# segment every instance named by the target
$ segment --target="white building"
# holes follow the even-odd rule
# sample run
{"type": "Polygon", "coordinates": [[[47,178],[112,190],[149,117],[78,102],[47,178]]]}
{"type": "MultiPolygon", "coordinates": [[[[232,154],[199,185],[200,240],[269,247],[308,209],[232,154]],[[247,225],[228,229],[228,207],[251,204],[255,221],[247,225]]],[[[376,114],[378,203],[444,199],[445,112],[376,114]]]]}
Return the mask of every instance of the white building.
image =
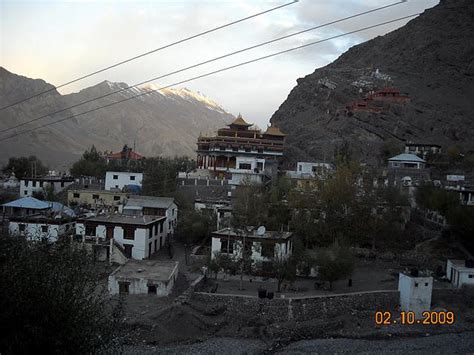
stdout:
{"type": "Polygon", "coordinates": [[[474,285],[474,261],[454,260],[447,260],[446,275],[453,285],[458,288],[464,285],[474,285]]]}
{"type": "Polygon", "coordinates": [[[296,171],[287,171],[287,176],[291,178],[318,178],[325,179],[330,172],[334,171],[334,167],[332,164],[323,162],[297,162],[296,171]]]}
{"type": "Polygon", "coordinates": [[[399,273],[399,282],[398,289],[400,293],[400,302],[401,310],[405,312],[414,312],[416,320],[422,318],[422,313],[425,311],[429,311],[431,307],[431,302],[433,283],[433,277],[420,277],[407,275],[403,273],[399,273]]]}
{"type": "Polygon", "coordinates": [[[9,218],[9,234],[12,236],[23,236],[30,240],[35,241],[46,240],[50,242],[55,242],[62,236],[74,233],[75,223],[73,219],[65,217],[53,218],[42,215],[29,215],[31,216],[9,218]]]}
{"type": "Polygon", "coordinates": [[[52,187],[54,193],[56,194],[60,192],[70,185],[74,183],[74,179],[72,177],[50,176],[45,177],[37,178],[24,178],[20,180],[20,197],[32,196],[34,192],[44,192],[48,189],[52,187]]]}
{"type": "Polygon", "coordinates": [[[459,193],[461,204],[468,206],[474,206],[474,190],[470,189],[464,189],[464,188],[459,190],[458,189],[459,193]]]}
{"type": "Polygon", "coordinates": [[[400,169],[425,169],[426,161],[414,154],[403,153],[388,159],[389,164],[389,168],[400,169]]]}
{"type": "Polygon", "coordinates": [[[441,153],[441,146],[436,144],[411,143],[406,143],[405,146],[405,153],[420,155],[424,157],[429,153],[433,154],[437,154],[441,153]]]}
{"type": "Polygon", "coordinates": [[[3,187],[6,189],[13,189],[18,188],[20,184],[14,173],[12,172],[10,176],[5,180],[3,182],[3,187]]]}
{"type": "Polygon", "coordinates": [[[229,228],[224,228],[212,233],[211,252],[211,258],[215,257],[216,253],[228,254],[237,259],[241,258],[244,239],[248,249],[251,247],[251,260],[256,263],[263,262],[268,262],[276,258],[287,259],[292,253],[293,245],[292,236],[292,232],[266,231],[262,226],[260,228],[249,233],[243,231],[239,232],[237,230],[229,228]]]}
{"type": "Polygon", "coordinates": [[[168,296],[171,292],[178,276],[178,262],[167,262],[151,260],[144,261],[130,260],[115,270],[108,278],[108,287],[109,293],[113,295],[118,294],[129,294],[133,295],[140,294],[148,294],[160,296],[168,296]]]}
{"type": "Polygon", "coordinates": [[[143,196],[135,196],[131,195],[126,201],[120,210],[124,215],[157,216],[166,217],[165,226],[165,235],[168,236],[174,235],[177,226],[178,212],[178,207],[174,199],[169,197],[143,196]]]}
{"type": "Polygon", "coordinates": [[[108,171],[106,173],[105,186],[105,190],[117,189],[122,190],[126,186],[133,185],[137,186],[142,187],[143,173],[133,172],[118,172],[108,171]]]}
{"type": "Polygon", "coordinates": [[[80,235],[84,240],[89,239],[95,239],[103,241],[113,239],[124,249],[124,253],[127,257],[139,260],[146,259],[163,247],[166,241],[166,235],[164,225],[167,217],[151,216],[107,215],[101,215],[93,217],[78,219],[76,226],[76,235],[80,235]]]}

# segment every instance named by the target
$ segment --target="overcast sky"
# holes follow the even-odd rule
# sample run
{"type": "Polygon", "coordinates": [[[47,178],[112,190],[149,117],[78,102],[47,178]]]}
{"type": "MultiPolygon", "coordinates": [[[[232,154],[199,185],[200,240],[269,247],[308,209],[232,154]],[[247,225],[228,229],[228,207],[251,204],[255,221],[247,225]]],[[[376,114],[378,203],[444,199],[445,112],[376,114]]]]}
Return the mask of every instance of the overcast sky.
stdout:
{"type": "MultiPolygon", "coordinates": [[[[180,0],[156,1],[84,0],[69,1],[51,0],[0,0],[0,65],[13,72],[33,78],[40,78],[57,85],[106,66],[211,28],[291,1],[224,0],[206,1],[180,0]]],[[[61,89],[61,93],[75,92],[104,80],[124,82],[130,85],[159,75],[280,36],[373,8],[393,3],[398,0],[300,0],[298,3],[202,37],[156,53],[61,89]]],[[[404,25],[407,21],[400,22],[342,38],[187,83],[183,86],[207,95],[232,114],[240,113],[249,121],[265,127],[269,119],[296,84],[296,80],[331,62],[351,46],[404,25]]],[[[437,4],[440,0],[411,0],[401,5],[289,39],[161,80],[159,84],[168,85],[188,78],[254,58],[387,20],[422,11],[437,4]]]]}

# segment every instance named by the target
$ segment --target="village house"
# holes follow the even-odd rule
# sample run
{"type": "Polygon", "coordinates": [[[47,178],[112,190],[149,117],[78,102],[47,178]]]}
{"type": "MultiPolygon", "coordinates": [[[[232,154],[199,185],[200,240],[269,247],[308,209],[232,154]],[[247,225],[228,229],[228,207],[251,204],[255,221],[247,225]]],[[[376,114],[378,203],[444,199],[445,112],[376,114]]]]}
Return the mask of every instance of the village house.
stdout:
{"type": "Polygon", "coordinates": [[[62,214],[71,217],[75,217],[74,211],[68,207],[58,202],[46,201],[42,201],[32,197],[24,197],[1,205],[2,207],[3,216],[8,217],[21,217],[30,215],[45,214],[62,214]]]}
{"type": "Polygon", "coordinates": [[[65,188],[74,183],[74,178],[70,177],[60,176],[46,176],[48,177],[32,178],[24,178],[20,180],[20,197],[31,196],[36,192],[43,192],[47,189],[52,187],[52,193],[56,194],[64,190],[65,188]]]}
{"type": "Polygon", "coordinates": [[[118,211],[119,205],[124,203],[129,196],[129,193],[125,192],[118,191],[87,189],[83,189],[81,190],[68,190],[68,203],[71,204],[84,205],[90,208],[95,209],[109,209],[112,211],[118,211]]]}
{"type": "Polygon", "coordinates": [[[461,204],[468,206],[474,206],[474,189],[466,189],[462,188],[464,189],[459,190],[461,204]]]}
{"type": "Polygon", "coordinates": [[[135,189],[141,190],[143,178],[143,173],[133,172],[121,172],[107,171],[106,173],[105,186],[105,190],[123,190],[126,186],[133,190],[137,190],[135,189]]]}
{"type": "Polygon", "coordinates": [[[388,159],[388,184],[391,186],[415,186],[427,181],[431,180],[430,170],[426,168],[426,161],[416,155],[412,154],[403,153],[388,159]]]}
{"type": "Polygon", "coordinates": [[[174,235],[177,226],[178,212],[178,207],[174,199],[169,197],[145,196],[138,196],[132,195],[126,200],[121,208],[121,212],[125,215],[138,216],[155,216],[166,217],[166,221],[164,223],[164,232],[167,237],[174,235]]]}
{"type": "Polygon", "coordinates": [[[216,215],[216,220],[217,226],[216,230],[218,230],[225,226],[228,226],[232,215],[232,207],[230,201],[226,200],[218,199],[196,199],[194,204],[195,210],[200,211],[207,211],[216,215]]]}
{"type": "Polygon", "coordinates": [[[8,229],[11,236],[23,236],[30,240],[35,241],[46,240],[50,242],[56,242],[60,237],[74,234],[75,223],[74,219],[66,215],[53,215],[37,214],[35,215],[31,215],[11,217],[9,221],[8,229]]]}
{"type": "Polygon", "coordinates": [[[301,190],[308,189],[317,189],[319,186],[319,182],[327,179],[327,177],[336,169],[332,164],[323,162],[298,162],[295,170],[286,171],[286,176],[290,178],[297,188],[301,190]]]}
{"type": "Polygon", "coordinates": [[[141,155],[136,152],[131,148],[126,145],[125,144],[122,150],[123,151],[108,154],[106,155],[106,159],[107,163],[115,162],[124,163],[122,162],[135,161],[140,161],[145,159],[145,157],[141,155]]]}
{"type": "Polygon", "coordinates": [[[3,184],[3,188],[8,189],[15,189],[19,187],[20,185],[19,181],[16,177],[14,173],[12,172],[8,178],[4,179],[3,184]]]}
{"type": "Polygon", "coordinates": [[[166,241],[165,226],[166,217],[154,216],[147,215],[143,216],[113,214],[111,215],[101,215],[78,219],[76,225],[76,235],[80,236],[84,240],[91,239],[99,241],[108,241],[112,239],[122,247],[125,255],[129,258],[140,260],[148,258],[163,247],[166,241]]]}
{"type": "Polygon", "coordinates": [[[215,258],[216,254],[219,253],[230,255],[236,259],[241,258],[242,254],[242,247],[245,242],[246,250],[250,250],[250,259],[257,264],[261,263],[264,269],[266,264],[276,258],[282,259],[286,259],[292,254],[293,246],[293,232],[266,231],[264,227],[260,227],[250,232],[237,230],[232,228],[224,228],[212,233],[211,250],[211,258],[215,258]]]}
{"type": "Polygon", "coordinates": [[[239,115],[228,127],[219,129],[216,136],[202,136],[198,138],[197,162],[199,170],[206,170],[210,177],[229,180],[231,185],[239,185],[246,181],[257,184],[261,184],[271,180],[276,173],[279,161],[283,155],[283,151],[285,135],[276,126],[271,126],[264,132],[257,128],[252,128],[252,124],[248,123],[239,115]]]}
{"type": "Polygon", "coordinates": [[[424,158],[429,154],[440,154],[441,152],[441,146],[436,144],[432,144],[416,143],[409,142],[405,144],[405,153],[418,155],[424,158]]]}
{"type": "Polygon", "coordinates": [[[474,285],[474,261],[470,260],[452,260],[448,259],[446,269],[446,275],[453,285],[458,288],[464,285],[474,285]]]}
{"type": "Polygon", "coordinates": [[[108,290],[111,295],[129,295],[144,294],[155,295],[160,297],[167,296],[171,293],[174,285],[178,276],[178,262],[167,262],[152,260],[141,261],[137,260],[128,260],[125,264],[119,267],[108,276],[108,290]]]}

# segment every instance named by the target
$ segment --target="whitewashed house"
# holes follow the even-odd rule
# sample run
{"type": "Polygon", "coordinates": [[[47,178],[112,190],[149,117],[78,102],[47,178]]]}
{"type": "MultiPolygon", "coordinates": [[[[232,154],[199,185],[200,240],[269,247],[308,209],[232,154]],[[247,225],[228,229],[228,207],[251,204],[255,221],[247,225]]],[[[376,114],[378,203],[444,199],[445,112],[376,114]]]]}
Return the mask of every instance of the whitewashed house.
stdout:
{"type": "Polygon", "coordinates": [[[108,278],[108,287],[109,293],[113,295],[117,294],[126,295],[147,294],[159,296],[168,296],[171,292],[178,276],[178,262],[167,262],[152,260],[141,261],[137,260],[129,260],[123,265],[117,268],[108,278]]]}
{"type": "Polygon", "coordinates": [[[166,241],[165,222],[167,217],[153,216],[139,216],[121,215],[117,214],[115,215],[102,215],[85,218],[78,218],[76,225],[76,235],[80,236],[85,240],[96,239],[99,241],[106,241],[112,239],[120,245],[124,250],[124,254],[129,258],[140,260],[147,258],[163,247],[166,241]]]}
{"type": "Polygon", "coordinates": [[[238,231],[231,228],[224,228],[212,233],[211,250],[211,258],[214,258],[217,253],[226,254],[231,256],[236,259],[241,258],[242,254],[242,248],[245,240],[246,249],[251,251],[250,259],[255,263],[262,263],[269,262],[274,259],[285,259],[291,256],[293,248],[292,232],[268,231],[261,227],[250,232],[238,231]]]}
{"type": "Polygon", "coordinates": [[[27,240],[36,241],[46,240],[50,242],[55,242],[62,236],[71,235],[74,233],[75,223],[74,219],[64,216],[60,216],[52,217],[41,214],[37,215],[32,215],[20,217],[10,217],[8,229],[11,236],[24,236],[27,240]]]}
{"type": "Polygon", "coordinates": [[[430,310],[431,306],[432,291],[433,285],[433,277],[413,276],[400,273],[399,275],[399,282],[398,289],[400,293],[400,302],[401,310],[405,312],[414,312],[416,319],[422,319],[422,313],[430,310]]]}
{"type": "Polygon", "coordinates": [[[323,162],[297,162],[296,171],[287,171],[287,176],[291,178],[319,178],[323,179],[327,177],[329,173],[335,170],[334,166],[332,164],[323,162]]]}
{"type": "Polygon", "coordinates": [[[143,173],[133,172],[120,172],[108,171],[106,173],[105,186],[105,190],[109,190],[116,189],[121,190],[125,187],[131,185],[137,186],[141,188],[143,179],[143,173]]]}
{"type": "Polygon", "coordinates": [[[389,168],[400,169],[425,169],[426,161],[414,154],[403,153],[388,159],[389,168]]]}
{"type": "Polygon", "coordinates": [[[177,226],[178,212],[178,207],[174,199],[169,197],[143,196],[137,196],[131,195],[125,202],[123,206],[119,209],[124,215],[141,216],[155,216],[166,217],[165,226],[165,236],[171,237],[175,232],[177,226]]]}
{"type": "Polygon", "coordinates": [[[47,177],[35,178],[24,178],[20,180],[20,197],[32,196],[34,192],[45,192],[47,189],[52,187],[52,191],[56,194],[64,190],[65,188],[74,183],[74,179],[72,177],[56,176],[45,176],[47,177]]]}
{"type": "Polygon", "coordinates": [[[14,173],[12,172],[10,176],[5,180],[3,182],[3,188],[8,189],[13,189],[18,188],[20,184],[14,173]]]}
{"type": "Polygon", "coordinates": [[[456,260],[447,260],[446,275],[453,285],[458,288],[464,285],[474,285],[474,261],[456,260]]]}

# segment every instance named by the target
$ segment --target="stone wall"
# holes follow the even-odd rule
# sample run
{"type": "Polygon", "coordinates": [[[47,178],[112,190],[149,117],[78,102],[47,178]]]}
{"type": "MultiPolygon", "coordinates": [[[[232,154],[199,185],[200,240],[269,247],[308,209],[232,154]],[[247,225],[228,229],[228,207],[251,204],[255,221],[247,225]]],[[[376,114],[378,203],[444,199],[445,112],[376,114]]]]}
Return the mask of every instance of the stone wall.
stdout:
{"type": "Polygon", "coordinates": [[[252,296],[242,296],[194,292],[192,299],[204,303],[218,307],[224,305],[228,314],[241,315],[254,315],[258,314],[264,316],[269,322],[301,321],[313,319],[331,318],[345,313],[349,314],[354,311],[367,311],[390,310],[399,305],[399,292],[395,290],[388,290],[386,291],[378,291],[344,294],[322,296],[300,297],[266,299],[262,299],[252,296]]]}

